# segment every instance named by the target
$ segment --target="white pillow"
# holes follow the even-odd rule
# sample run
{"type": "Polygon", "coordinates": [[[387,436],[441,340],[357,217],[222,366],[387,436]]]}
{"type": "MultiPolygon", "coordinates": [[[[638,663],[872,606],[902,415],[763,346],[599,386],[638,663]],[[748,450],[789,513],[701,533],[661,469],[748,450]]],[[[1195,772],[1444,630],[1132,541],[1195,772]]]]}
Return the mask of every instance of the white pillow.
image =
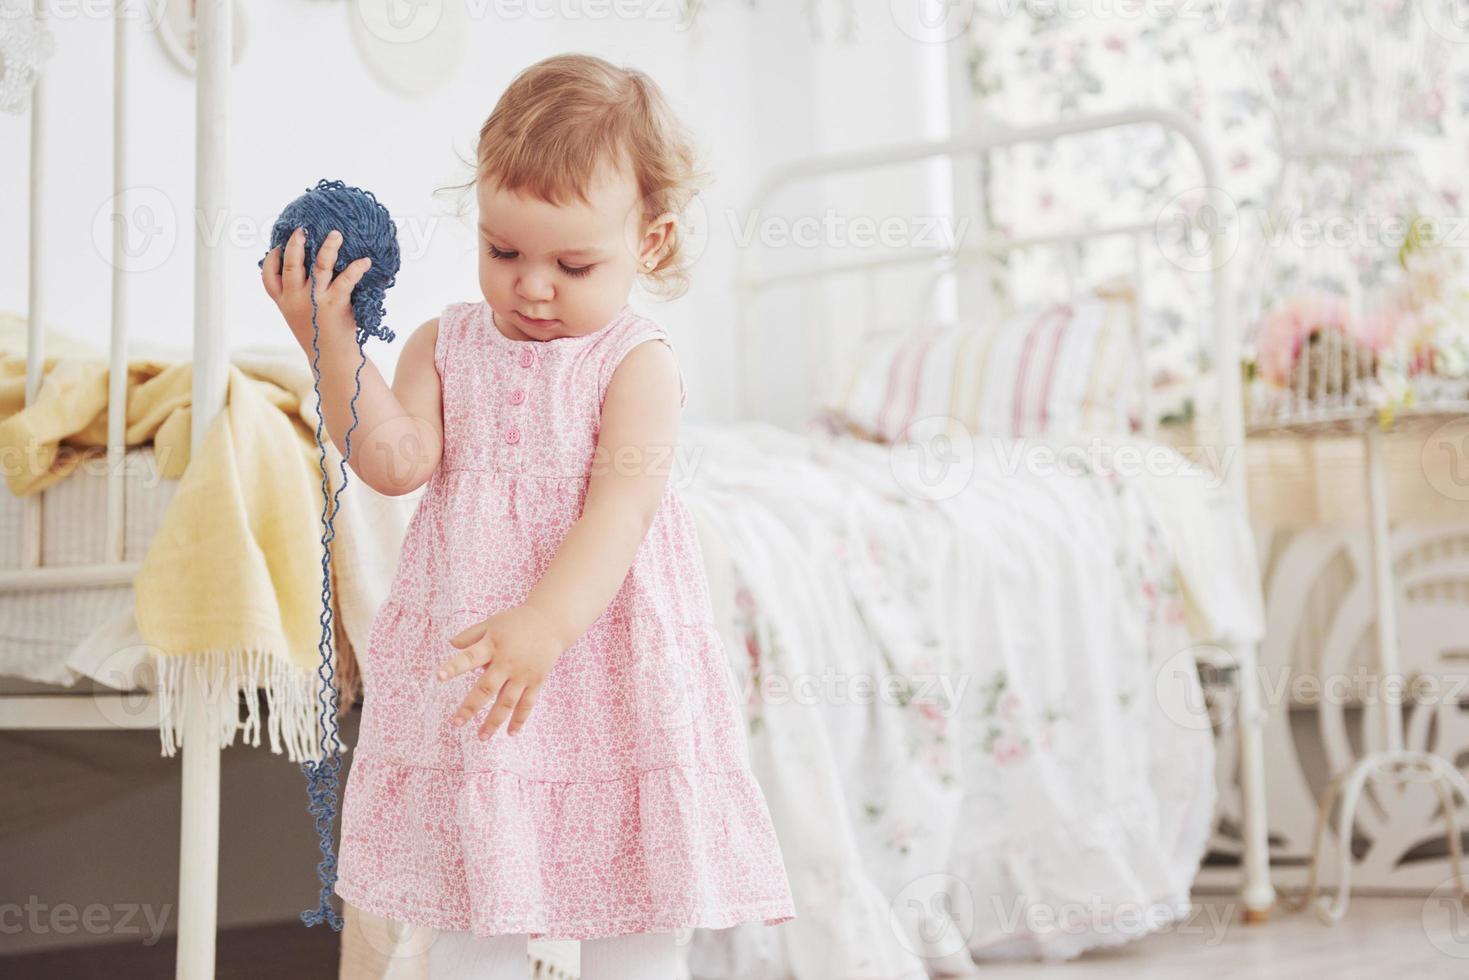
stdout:
{"type": "Polygon", "coordinates": [[[902,441],[909,426],[921,419],[947,416],[970,434],[1005,437],[1078,432],[1127,433],[1140,427],[1128,410],[1137,366],[1132,353],[1131,329],[1134,313],[1131,295],[1126,290],[1108,289],[1019,311],[996,326],[940,325],[887,330],[872,334],[859,345],[833,389],[824,394],[820,413],[828,424],[878,442],[902,441]]]}

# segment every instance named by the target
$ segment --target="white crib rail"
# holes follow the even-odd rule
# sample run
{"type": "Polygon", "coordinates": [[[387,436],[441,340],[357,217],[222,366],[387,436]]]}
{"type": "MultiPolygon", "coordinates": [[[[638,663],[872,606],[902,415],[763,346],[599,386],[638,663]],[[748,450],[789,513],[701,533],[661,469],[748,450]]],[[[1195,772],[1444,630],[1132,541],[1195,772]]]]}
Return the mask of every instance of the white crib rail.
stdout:
{"type": "MultiPolygon", "coordinates": [[[[30,168],[28,250],[28,295],[27,366],[25,401],[27,407],[34,402],[39,390],[44,361],[44,350],[39,324],[44,314],[44,299],[41,287],[44,222],[39,220],[46,171],[43,152],[46,121],[40,107],[47,85],[44,72],[36,81],[33,88],[30,134],[30,168]]],[[[23,542],[20,564],[24,569],[40,566],[43,492],[29,497],[24,505],[23,542]]],[[[45,0],[37,0],[36,16],[43,21],[46,15],[45,0]]]]}
{"type": "MultiPolygon", "coordinates": [[[[871,259],[819,263],[797,271],[767,272],[760,268],[754,247],[738,250],[736,288],[739,322],[736,334],[740,413],[748,417],[755,410],[754,305],[759,294],[778,286],[860,274],[871,296],[878,270],[933,264],[941,274],[956,274],[964,267],[1015,250],[1073,245],[1111,236],[1127,236],[1133,241],[1138,315],[1133,329],[1142,331],[1144,238],[1157,234],[1155,219],[1038,236],[993,236],[956,248],[910,248],[899,254],[871,259]]],[[[984,132],[946,140],[919,141],[857,153],[822,155],[795,161],[774,171],[758,185],[749,205],[751,213],[760,213],[778,192],[802,182],[927,159],[946,158],[953,162],[979,157],[999,148],[1136,125],[1156,125],[1179,134],[1192,148],[1200,166],[1205,190],[1220,213],[1227,213],[1216,155],[1193,121],[1179,112],[1160,108],[1142,107],[1018,128],[988,127],[984,132]]],[[[1217,446],[1221,453],[1216,459],[1236,460],[1223,475],[1234,495],[1243,502],[1244,476],[1241,464],[1244,429],[1241,379],[1238,372],[1240,340],[1236,322],[1225,235],[1215,235],[1211,243],[1210,280],[1214,372],[1199,375],[1200,394],[1210,381],[1215,385],[1214,418],[1203,416],[1204,397],[1194,398],[1200,416],[1195,430],[1204,444],[1217,446]]],[[[1147,364],[1141,335],[1136,335],[1134,348],[1148,434],[1152,433],[1147,364]]]]}
{"type": "MultiPolygon", "coordinates": [[[[127,42],[126,19],[116,11],[114,21],[112,233],[107,451],[106,523],[101,557],[97,563],[50,568],[42,566],[42,533],[45,491],[24,498],[23,545],[17,568],[0,571],[0,589],[10,591],[128,585],[133,581],[139,563],[124,561],[125,525],[125,439],[127,396],[127,327],[124,316],[128,283],[123,268],[125,229],[118,211],[125,201],[127,186],[126,158],[127,42]]],[[[43,73],[34,86],[31,116],[27,330],[26,406],[35,403],[44,373],[46,299],[43,280],[47,255],[45,240],[45,144],[46,118],[44,92],[50,87],[43,73]]],[[[36,0],[36,15],[43,19],[47,13],[47,0],[36,0]]]]}

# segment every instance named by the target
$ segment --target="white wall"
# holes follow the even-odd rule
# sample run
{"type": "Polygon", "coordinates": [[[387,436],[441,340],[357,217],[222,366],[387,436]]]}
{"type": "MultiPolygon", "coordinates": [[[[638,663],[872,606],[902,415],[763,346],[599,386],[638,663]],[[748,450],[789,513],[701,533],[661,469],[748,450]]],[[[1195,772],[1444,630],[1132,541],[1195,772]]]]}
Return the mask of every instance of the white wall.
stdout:
{"type": "MultiPolygon", "coordinates": [[[[388,322],[402,335],[450,302],[478,298],[470,197],[464,219],[452,216],[453,198],[430,193],[437,186],[466,180],[477,129],[510,79],[520,68],[557,51],[582,50],[649,71],[696,133],[716,180],[705,194],[711,229],[688,296],[666,305],[640,295],[633,300],[671,327],[690,388],[689,418],[725,418],[733,412],[733,228],[756,177],[779,161],[813,152],[874,145],[931,129],[936,116],[922,95],[941,47],[913,42],[894,27],[882,3],[863,13],[856,42],[813,41],[802,5],[705,2],[696,30],[680,30],[663,14],[674,1],[648,0],[651,17],[505,18],[493,4],[465,2],[466,55],[450,81],[425,97],[403,97],[380,84],[358,54],[351,37],[352,3],[256,0],[244,6],[246,46],[232,79],[231,198],[237,204],[222,224],[230,248],[227,323],[231,346],[292,342],[259,283],[256,262],[268,247],[269,225],[284,205],[323,176],[371,189],[395,214],[406,260],[388,300],[388,322]]],[[[108,335],[112,40],[112,20],[73,0],[53,0],[57,51],[46,71],[45,297],[47,325],[104,346],[108,335]]],[[[140,11],[129,23],[132,72],[128,150],[132,242],[145,247],[128,279],[127,321],[137,341],[187,351],[192,335],[194,111],[192,77],[175,66],[140,11]]],[[[29,119],[4,113],[0,118],[0,311],[26,312],[29,119]]],[[[399,346],[373,342],[368,351],[389,371],[399,346]]],[[[804,386],[799,366],[780,385],[788,393],[804,386]]]]}
{"type": "MultiPolygon", "coordinates": [[[[809,115],[812,149],[821,154],[848,154],[898,144],[948,137],[950,133],[949,47],[914,39],[894,20],[887,3],[858,3],[850,37],[814,45],[796,44],[774,61],[785,66],[757,84],[757,99],[773,108],[787,101],[800,105],[784,111],[809,115]]],[[[790,193],[777,196],[763,209],[755,226],[769,229],[778,245],[754,245],[761,268],[788,270],[873,259],[895,251],[863,238],[855,226],[895,220],[910,233],[920,232],[930,214],[951,212],[953,197],[946,164],[909,164],[849,177],[834,177],[792,186],[790,193]],[[797,243],[803,220],[808,230],[819,222],[815,246],[797,243]]],[[[839,363],[848,343],[910,303],[913,278],[885,273],[876,283],[883,310],[871,309],[868,295],[855,278],[832,279],[824,290],[779,289],[758,303],[751,338],[757,349],[756,414],[789,424],[803,418],[818,400],[815,386],[824,371],[839,363]]],[[[835,38],[840,20],[825,3],[827,38],[835,38]]],[[[774,147],[769,160],[790,158],[774,147]]],[[[793,131],[796,120],[778,130],[793,131]]]]}

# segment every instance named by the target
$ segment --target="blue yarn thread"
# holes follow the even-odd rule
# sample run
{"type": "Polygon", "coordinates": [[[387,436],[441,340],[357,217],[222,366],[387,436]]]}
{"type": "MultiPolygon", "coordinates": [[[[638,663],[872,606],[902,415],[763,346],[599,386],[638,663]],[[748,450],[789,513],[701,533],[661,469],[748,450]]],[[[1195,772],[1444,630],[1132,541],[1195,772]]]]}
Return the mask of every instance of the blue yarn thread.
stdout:
{"type": "Polygon", "coordinates": [[[323,507],[322,517],[323,573],[318,705],[320,761],[304,760],[300,766],[308,781],[309,812],[314,815],[323,859],[316,865],[321,885],[318,907],[301,911],[301,920],[309,927],[325,921],[338,933],[344,928],[342,916],[332,907],[331,897],[337,877],[337,863],[333,839],[341,749],[338,722],[340,695],[334,682],[331,573],[331,543],[335,536],[334,522],[348,478],[347,462],[351,456],[351,436],[359,421],[356,408],[366,356],[362,348],[370,335],[391,343],[395,333],[383,324],[385,291],[393,285],[401,262],[395,224],[387,210],[371,193],[335,180],[322,179],[285,208],[272,228],[270,251],[283,246],[297,227],[305,228],[304,258],[311,279],[313,372],[318,418],[315,435],[319,453],[323,507]],[[355,390],[350,403],[352,422],[346,433],[339,489],[331,495],[327,475],[323,414],[321,410],[319,329],[317,315],[315,258],[319,245],[333,228],[342,234],[333,279],[356,259],[370,255],[372,264],[354,289],[351,299],[360,358],[354,378],[355,390]]]}

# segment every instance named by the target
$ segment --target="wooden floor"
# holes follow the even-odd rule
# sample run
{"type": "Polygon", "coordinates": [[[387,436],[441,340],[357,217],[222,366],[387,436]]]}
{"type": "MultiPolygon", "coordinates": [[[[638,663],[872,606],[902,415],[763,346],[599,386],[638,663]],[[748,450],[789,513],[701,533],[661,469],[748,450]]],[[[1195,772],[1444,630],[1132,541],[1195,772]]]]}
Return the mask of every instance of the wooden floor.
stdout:
{"type": "MultiPolygon", "coordinates": [[[[1402,977],[1417,980],[1463,980],[1469,976],[1469,915],[1460,910],[1456,921],[1450,919],[1451,908],[1419,898],[1378,898],[1359,896],[1353,899],[1346,920],[1334,927],[1323,926],[1313,915],[1278,911],[1265,925],[1246,926],[1230,915],[1234,909],[1225,897],[1202,897],[1188,922],[1121,947],[1096,951],[1064,964],[985,964],[976,968],[974,976],[999,980],[1046,978],[1077,980],[1210,980],[1245,977],[1273,980],[1377,980],[1402,977]]],[[[218,980],[270,977],[274,980],[329,980],[337,976],[338,935],[327,929],[285,924],[223,933],[218,944],[218,980]]],[[[148,949],[134,945],[0,957],[0,975],[10,980],[71,980],[157,978],[173,976],[173,942],[169,938],[148,949]]]]}
{"type": "MultiPolygon", "coordinates": [[[[216,944],[216,980],[308,980],[331,980],[336,977],[341,936],[326,925],[309,928],[298,922],[221,931],[216,944]]],[[[95,945],[75,950],[34,953],[11,957],[0,956],[0,976],[8,980],[157,980],[175,976],[175,939],[169,935],[150,947],[135,943],[95,945]]]]}
{"type": "Polygon", "coordinates": [[[1239,921],[1230,899],[1220,896],[1200,896],[1188,921],[1123,946],[1090,952],[1077,960],[1054,964],[984,964],[974,975],[997,980],[1214,980],[1245,977],[1269,980],[1382,980],[1397,978],[1420,980],[1469,979],[1469,912],[1454,909],[1424,898],[1353,897],[1345,917],[1337,926],[1325,926],[1310,912],[1285,912],[1279,906],[1265,925],[1246,925],[1239,921]]]}

